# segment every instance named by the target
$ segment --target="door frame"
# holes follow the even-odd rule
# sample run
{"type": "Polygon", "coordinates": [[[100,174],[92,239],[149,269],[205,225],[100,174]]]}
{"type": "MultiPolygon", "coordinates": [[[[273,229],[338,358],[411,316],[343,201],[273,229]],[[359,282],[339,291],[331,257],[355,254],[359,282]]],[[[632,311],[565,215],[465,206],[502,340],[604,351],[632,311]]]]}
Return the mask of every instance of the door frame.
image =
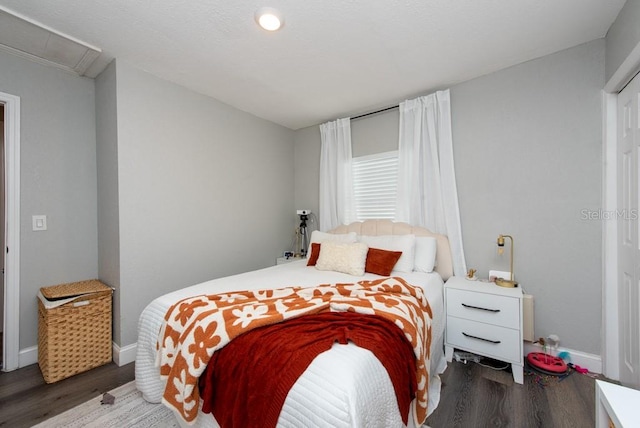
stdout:
{"type": "MultiPolygon", "coordinates": [[[[602,99],[603,105],[603,193],[602,198],[604,211],[615,212],[619,209],[617,203],[617,191],[618,187],[617,176],[617,102],[618,94],[626,85],[640,70],[640,44],[639,42],[604,86],[602,99]]],[[[617,231],[617,221],[606,221],[603,226],[603,236],[602,241],[603,255],[602,296],[603,300],[602,313],[603,335],[601,344],[603,364],[603,374],[610,379],[619,380],[619,366],[620,346],[618,320],[618,276],[617,231]]]]}
{"type": "Polygon", "coordinates": [[[5,199],[5,233],[6,249],[2,249],[5,259],[4,290],[4,298],[5,309],[4,313],[3,352],[3,371],[11,371],[19,368],[19,329],[20,285],[20,97],[0,92],[0,102],[4,104],[5,112],[5,176],[6,180],[5,199]]]}
{"type": "MultiPolygon", "coordinates": [[[[618,221],[604,221],[603,228],[602,250],[603,258],[602,317],[603,328],[602,347],[602,360],[603,374],[610,379],[619,380],[619,346],[618,301],[618,254],[617,245],[618,221]]],[[[603,211],[608,212],[614,212],[618,211],[617,190],[617,93],[609,93],[603,92],[603,112],[604,116],[603,131],[603,211]]]]}

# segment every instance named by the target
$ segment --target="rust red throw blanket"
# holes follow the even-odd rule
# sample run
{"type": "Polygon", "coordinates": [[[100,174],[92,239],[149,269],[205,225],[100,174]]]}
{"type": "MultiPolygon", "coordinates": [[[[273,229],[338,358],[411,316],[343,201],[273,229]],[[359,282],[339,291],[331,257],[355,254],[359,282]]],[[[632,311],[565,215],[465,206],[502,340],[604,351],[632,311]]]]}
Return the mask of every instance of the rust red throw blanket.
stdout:
{"type": "Polygon", "coordinates": [[[416,359],[411,344],[407,341],[403,331],[392,322],[381,317],[350,312],[337,313],[327,312],[301,317],[250,331],[239,336],[213,355],[200,379],[200,387],[204,413],[213,413],[221,428],[257,426],[274,428],[289,390],[317,355],[331,348],[334,341],[345,345],[349,340],[361,347],[371,350],[386,368],[393,383],[403,423],[407,424],[410,404],[416,392],[416,359]]]}
{"type": "Polygon", "coordinates": [[[406,338],[411,344],[416,360],[416,396],[411,405],[411,418],[416,426],[422,425],[426,419],[428,404],[429,368],[431,336],[431,309],[422,289],[409,284],[401,278],[392,277],[361,281],[351,284],[324,284],[313,287],[288,287],[277,289],[239,291],[220,294],[194,296],[177,302],[168,310],[158,336],[158,348],[157,363],[160,368],[160,377],[166,382],[162,402],[173,410],[185,423],[192,424],[197,418],[200,396],[198,382],[213,355],[241,335],[255,329],[303,316],[329,312],[352,312],[383,317],[402,329],[406,338]]]}

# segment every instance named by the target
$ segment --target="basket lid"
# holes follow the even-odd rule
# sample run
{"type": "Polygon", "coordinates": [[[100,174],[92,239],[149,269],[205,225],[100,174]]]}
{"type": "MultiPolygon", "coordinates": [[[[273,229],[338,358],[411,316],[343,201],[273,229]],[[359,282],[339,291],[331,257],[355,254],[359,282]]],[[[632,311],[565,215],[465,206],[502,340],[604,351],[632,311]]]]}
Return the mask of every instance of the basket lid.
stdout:
{"type": "Polygon", "coordinates": [[[94,279],[95,280],[89,280],[46,287],[41,287],[41,292],[44,297],[50,300],[62,299],[81,295],[99,292],[111,292],[111,288],[102,283],[98,280],[94,279]]]}

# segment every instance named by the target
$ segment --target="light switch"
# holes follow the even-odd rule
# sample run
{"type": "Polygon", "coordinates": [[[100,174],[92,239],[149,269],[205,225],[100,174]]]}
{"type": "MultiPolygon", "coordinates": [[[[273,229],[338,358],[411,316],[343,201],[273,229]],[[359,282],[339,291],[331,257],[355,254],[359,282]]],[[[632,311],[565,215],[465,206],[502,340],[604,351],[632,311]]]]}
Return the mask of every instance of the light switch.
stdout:
{"type": "Polygon", "coordinates": [[[47,230],[47,219],[46,215],[33,215],[32,218],[32,230],[35,231],[43,231],[47,230]]]}

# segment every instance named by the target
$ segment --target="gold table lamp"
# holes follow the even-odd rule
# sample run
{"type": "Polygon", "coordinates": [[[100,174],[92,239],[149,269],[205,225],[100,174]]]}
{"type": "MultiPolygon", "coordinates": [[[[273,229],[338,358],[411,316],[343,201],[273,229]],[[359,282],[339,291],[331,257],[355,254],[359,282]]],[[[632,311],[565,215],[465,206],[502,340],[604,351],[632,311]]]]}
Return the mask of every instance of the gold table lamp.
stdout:
{"type": "Polygon", "coordinates": [[[518,284],[514,279],[513,261],[514,259],[514,244],[513,237],[509,235],[500,235],[497,239],[498,251],[499,255],[504,253],[505,238],[509,238],[511,243],[510,260],[510,280],[500,278],[496,278],[495,282],[498,286],[510,288],[516,287],[518,284]]]}

